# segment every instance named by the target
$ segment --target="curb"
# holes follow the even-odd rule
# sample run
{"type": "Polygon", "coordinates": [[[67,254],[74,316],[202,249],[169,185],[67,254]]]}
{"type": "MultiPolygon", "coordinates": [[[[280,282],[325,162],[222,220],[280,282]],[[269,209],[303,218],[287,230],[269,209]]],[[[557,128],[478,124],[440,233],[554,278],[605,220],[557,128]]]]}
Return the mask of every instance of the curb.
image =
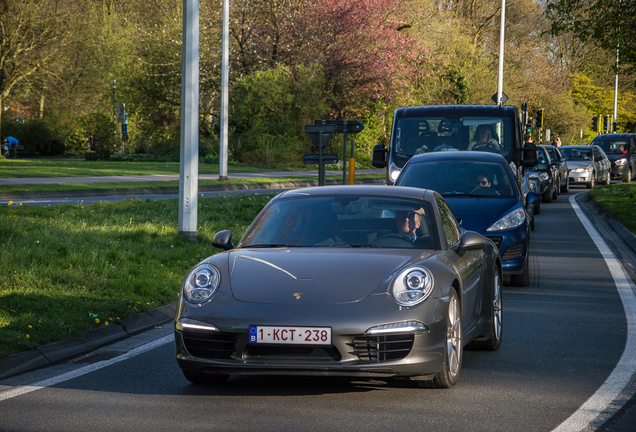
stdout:
{"type": "Polygon", "coordinates": [[[176,301],[167,305],[162,306],[145,313],[126,318],[119,323],[107,327],[105,326],[89,330],[82,334],[79,338],[55,342],[41,346],[34,350],[10,355],[0,360],[0,380],[48,366],[58,364],[91,352],[102,347],[127,338],[173,321],[176,314],[176,301]]]}

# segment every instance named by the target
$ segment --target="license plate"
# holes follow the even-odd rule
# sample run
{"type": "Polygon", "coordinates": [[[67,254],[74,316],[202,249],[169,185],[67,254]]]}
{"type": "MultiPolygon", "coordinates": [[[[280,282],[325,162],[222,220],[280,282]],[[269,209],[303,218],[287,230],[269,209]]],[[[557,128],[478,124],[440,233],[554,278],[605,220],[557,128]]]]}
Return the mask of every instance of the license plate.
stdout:
{"type": "Polygon", "coordinates": [[[332,329],[329,327],[298,327],[276,326],[249,326],[249,343],[255,343],[289,345],[332,345],[332,329]]]}

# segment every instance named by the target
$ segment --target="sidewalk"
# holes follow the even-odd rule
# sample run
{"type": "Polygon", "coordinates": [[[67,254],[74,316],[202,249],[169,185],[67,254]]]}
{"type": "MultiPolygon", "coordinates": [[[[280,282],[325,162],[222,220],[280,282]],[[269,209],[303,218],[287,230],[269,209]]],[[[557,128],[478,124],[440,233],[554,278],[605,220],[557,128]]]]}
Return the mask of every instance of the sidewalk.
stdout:
{"type": "MultiPolygon", "coordinates": [[[[101,183],[112,182],[117,183],[122,182],[179,181],[179,174],[172,175],[145,175],[111,176],[71,177],[8,178],[0,178],[0,185],[44,184],[71,183],[101,183]]],[[[228,173],[228,179],[255,178],[278,178],[301,177],[314,177],[318,176],[318,171],[281,171],[277,172],[243,173],[228,173]]],[[[364,169],[360,170],[356,170],[356,174],[382,174],[386,172],[384,169],[364,169]]],[[[208,180],[219,180],[219,174],[199,174],[197,178],[208,180]]],[[[329,170],[324,174],[330,176],[343,176],[342,170],[329,170]]]]}

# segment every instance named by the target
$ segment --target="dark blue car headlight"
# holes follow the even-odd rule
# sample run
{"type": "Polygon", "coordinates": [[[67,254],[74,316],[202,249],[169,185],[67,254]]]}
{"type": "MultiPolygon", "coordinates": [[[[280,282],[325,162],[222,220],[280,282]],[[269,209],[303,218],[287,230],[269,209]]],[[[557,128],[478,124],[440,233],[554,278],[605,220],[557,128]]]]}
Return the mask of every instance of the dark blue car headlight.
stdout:
{"type": "Polygon", "coordinates": [[[221,280],[220,273],[217,268],[209,264],[200,264],[193,269],[188,275],[184,284],[183,293],[186,299],[193,303],[201,303],[206,301],[214,295],[218,288],[221,280]]]}
{"type": "Polygon", "coordinates": [[[489,232],[497,231],[515,228],[521,225],[525,222],[526,215],[523,208],[517,208],[501,218],[487,229],[486,231],[489,232]]]}
{"type": "Polygon", "coordinates": [[[431,294],[434,284],[433,276],[429,270],[423,267],[409,267],[399,273],[394,280],[390,290],[393,299],[399,306],[414,306],[426,300],[431,294]]]}

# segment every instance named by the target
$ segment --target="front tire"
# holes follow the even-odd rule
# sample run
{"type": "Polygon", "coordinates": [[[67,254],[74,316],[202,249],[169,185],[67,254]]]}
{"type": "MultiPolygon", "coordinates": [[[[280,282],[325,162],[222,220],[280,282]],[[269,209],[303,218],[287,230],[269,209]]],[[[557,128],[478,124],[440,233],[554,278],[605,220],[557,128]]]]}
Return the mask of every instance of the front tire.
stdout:
{"type": "Polygon", "coordinates": [[[493,289],[490,332],[487,339],[479,341],[472,341],[469,345],[471,349],[486,351],[497,351],[501,345],[502,340],[503,318],[502,287],[502,280],[499,269],[496,267],[493,279],[493,289]]]}
{"type": "Polygon", "coordinates": [[[442,370],[436,374],[432,380],[424,381],[418,381],[418,384],[426,388],[450,388],[457,384],[461,368],[463,353],[463,332],[461,307],[457,293],[454,288],[451,288],[448,310],[447,320],[446,339],[442,370]]]}
{"type": "Polygon", "coordinates": [[[570,189],[569,176],[567,176],[565,185],[562,185],[561,188],[561,193],[568,193],[570,189]]]}
{"type": "Polygon", "coordinates": [[[560,189],[560,178],[557,178],[556,181],[556,185],[554,189],[552,195],[552,199],[557,201],[559,193],[560,189]]]}
{"type": "Polygon", "coordinates": [[[594,173],[593,172],[590,180],[591,181],[587,183],[586,186],[587,189],[591,189],[594,188],[595,184],[595,182],[596,174],[594,173]]]}
{"type": "Polygon", "coordinates": [[[524,265],[523,273],[519,275],[511,275],[511,285],[518,287],[527,287],[529,284],[529,256],[527,256],[525,260],[524,265]]]}
{"type": "Polygon", "coordinates": [[[623,180],[623,182],[628,183],[631,181],[632,177],[632,172],[631,168],[629,168],[626,176],[623,180]]]}

